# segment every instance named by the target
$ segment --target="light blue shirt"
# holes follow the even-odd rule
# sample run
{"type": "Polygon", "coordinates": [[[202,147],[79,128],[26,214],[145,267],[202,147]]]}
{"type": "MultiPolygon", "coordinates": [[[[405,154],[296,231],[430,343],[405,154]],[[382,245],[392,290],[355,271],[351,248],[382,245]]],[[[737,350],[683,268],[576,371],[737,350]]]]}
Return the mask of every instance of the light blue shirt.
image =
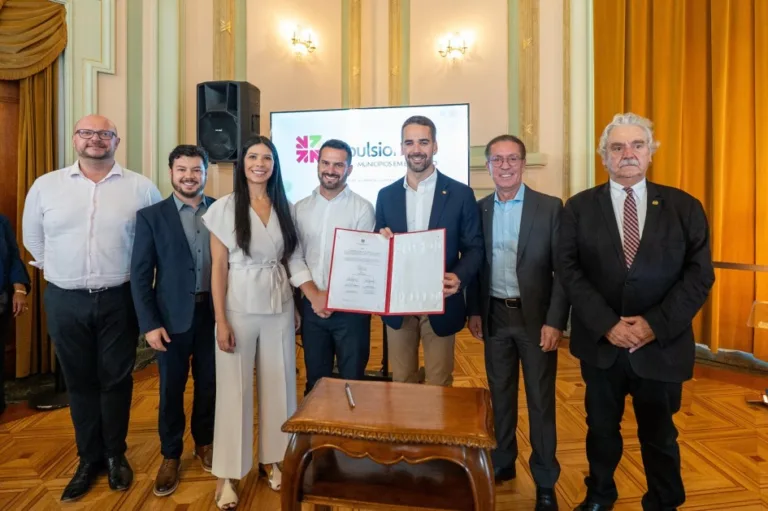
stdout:
{"type": "Polygon", "coordinates": [[[493,297],[502,298],[515,298],[520,297],[518,282],[516,271],[517,267],[517,259],[518,243],[521,223],[525,186],[522,183],[514,199],[503,202],[499,200],[498,195],[494,195],[493,223],[492,236],[492,251],[490,292],[493,297]]]}

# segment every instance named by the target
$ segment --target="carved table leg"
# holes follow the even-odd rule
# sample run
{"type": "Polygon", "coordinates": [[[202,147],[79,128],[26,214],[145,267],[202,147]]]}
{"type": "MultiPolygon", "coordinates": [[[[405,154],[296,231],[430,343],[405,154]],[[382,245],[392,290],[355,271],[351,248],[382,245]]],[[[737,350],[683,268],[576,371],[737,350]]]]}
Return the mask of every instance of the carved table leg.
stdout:
{"type": "Polygon", "coordinates": [[[475,511],[493,511],[495,507],[495,491],[494,480],[490,456],[487,450],[478,448],[465,448],[465,456],[463,464],[470,479],[470,482],[473,490],[475,506],[475,511]]]}
{"type": "Polygon", "coordinates": [[[301,504],[299,500],[299,493],[302,483],[304,474],[307,464],[307,460],[311,443],[309,435],[292,433],[283,463],[281,493],[281,511],[301,511],[301,504]]]}

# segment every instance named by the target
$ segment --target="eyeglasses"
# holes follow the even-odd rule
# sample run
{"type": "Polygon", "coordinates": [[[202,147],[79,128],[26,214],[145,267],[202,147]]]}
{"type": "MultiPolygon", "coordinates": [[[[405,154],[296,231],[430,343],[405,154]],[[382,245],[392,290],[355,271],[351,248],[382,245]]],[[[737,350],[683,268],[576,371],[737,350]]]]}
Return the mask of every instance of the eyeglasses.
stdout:
{"type": "Polygon", "coordinates": [[[110,140],[118,135],[114,132],[109,130],[101,130],[97,131],[85,129],[81,129],[74,132],[79,136],[84,139],[91,139],[96,133],[98,136],[101,140],[110,140]]]}
{"type": "Polygon", "coordinates": [[[489,159],[493,167],[501,167],[505,161],[506,161],[509,166],[515,166],[519,164],[524,159],[517,155],[512,155],[507,157],[499,156],[494,156],[489,159]]]}

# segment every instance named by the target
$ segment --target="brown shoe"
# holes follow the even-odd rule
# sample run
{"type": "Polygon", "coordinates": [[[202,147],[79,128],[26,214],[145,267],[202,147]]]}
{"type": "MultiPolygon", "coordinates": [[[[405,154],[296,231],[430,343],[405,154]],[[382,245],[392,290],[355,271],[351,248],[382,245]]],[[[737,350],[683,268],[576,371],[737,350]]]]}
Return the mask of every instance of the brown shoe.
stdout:
{"type": "Polygon", "coordinates": [[[169,495],[175,491],[179,484],[180,463],[178,459],[171,459],[165,458],[160,467],[157,474],[153,493],[157,496],[161,497],[169,495]]]}
{"type": "Polygon", "coordinates": [[[195,445],[194,456],[199,458],[201,462],[202,468],[207,472],[211,472],[212,470],[213,448],[212,444],[203,446],[195,445]]]}

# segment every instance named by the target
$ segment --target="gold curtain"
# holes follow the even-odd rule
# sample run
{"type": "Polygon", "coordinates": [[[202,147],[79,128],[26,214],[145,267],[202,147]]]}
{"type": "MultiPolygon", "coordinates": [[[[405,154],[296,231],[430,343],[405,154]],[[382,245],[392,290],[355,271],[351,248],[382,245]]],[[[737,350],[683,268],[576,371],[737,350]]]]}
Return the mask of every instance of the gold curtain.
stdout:
{"type": "MultiPolygon", "coordinates": [[[[594,0],[595,94],[595,117],[597,138],[615,113],[631,111],[654,120],[656,136],[661,144],[649,171],[650,180],[684,189],[701,200],[707,211],[711,227],[713,260],[768,266],[768,69],[768,0],[594,0]]],[[[768,361],[768,336],[764,330],[754,330],[746,325],[753,300],[768,300],[768,274],[716,269],[717,280],[709,301],[696,320],[697,339],[714,349],[725,348],[747,352],[768,361]]],[[[596,155],[596,182],[606,182],[607,174],[596,155]]]]}
{"type": "MultiPolygon", "coordinates": [[[[57,132],[57,85],[58,67],[57,60],[67,43],[66,15],[65,6],[45,0],[0,0],[0,80],[19,80],[20,89],[17,206],[17,219],[16,232],[22,259],[25,263],[33,259],[23,246],[21,232],[21,219],[27,191],[37,177],[55,168],[57,132]]],[[[29,298],[30,310],[16,319],[16,377],[22,377],[37,373],[50,371],[53,361],[53,353],[48,339],[42,300],[44,281],[40,272],[32,268],[30,274],[32,287],[29,298]]]]}

